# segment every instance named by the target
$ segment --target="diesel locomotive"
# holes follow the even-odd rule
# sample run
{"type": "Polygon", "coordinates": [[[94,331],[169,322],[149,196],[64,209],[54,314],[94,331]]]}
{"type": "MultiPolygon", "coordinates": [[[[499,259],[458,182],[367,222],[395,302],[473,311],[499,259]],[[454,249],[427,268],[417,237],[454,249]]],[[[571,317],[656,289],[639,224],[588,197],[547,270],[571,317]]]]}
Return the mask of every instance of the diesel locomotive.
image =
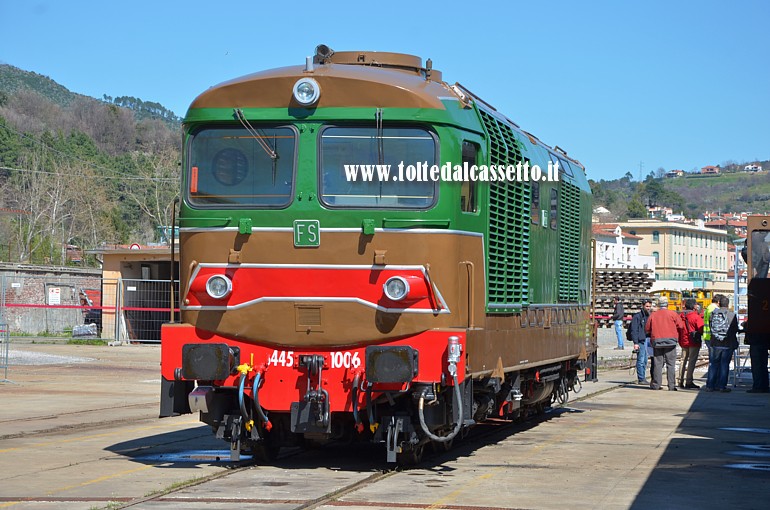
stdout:
{"type": "Polygon", "coordinates": [[[596,377],[596,342],[591,320],[591,197],[584,167],[564,151],[541,142],[460,84],[449,85],[429,60],[406,54],[366,51],[335,52],[322,44],[303,64],[260,72],[216,85],[195,98],[183,121],[183,173],[179,218],[180,321],[162,326],[162,376],[161,417],[197,411],[218,437],[228,442],[233,460],[243,452],[270,460],[282,446],[310,444],[339,439],[384,443],[387,462],[414,463],[428,446],[447,448],[473,424],[493,417],[515,419],[543,409],[596,377]]]}

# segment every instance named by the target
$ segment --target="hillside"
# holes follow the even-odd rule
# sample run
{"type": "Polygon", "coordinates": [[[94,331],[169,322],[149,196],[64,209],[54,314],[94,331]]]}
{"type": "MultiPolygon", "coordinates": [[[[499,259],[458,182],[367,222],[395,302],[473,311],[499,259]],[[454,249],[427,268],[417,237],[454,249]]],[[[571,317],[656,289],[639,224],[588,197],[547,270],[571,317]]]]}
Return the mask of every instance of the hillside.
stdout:
{"type": "MultiPolygon", "coordinates": [[[[158,240],[158,226],[170,224],[172,202],[178,193],[180,128],[179,119],[161,105],[132,97],[107,98],[103,101],[72,92],[46,77],[0,64],[0,261],[55,265],[67,263],[67,245],[75,245],[83,250],[96,249],[106,244],[147,243],[158,240]]],[[[96,264],[92,255],[88,263],[96,264]]]]}
{"type": "MultiPolygon", "coordinates": [[[[629,174],[617,180],[590,181],[594,196],[594,207],[602,206],[612,211],[609,219],[616,220],[645,217],[647,206],[661,206],[670,207],[677,213],[682,213],[691,218],[696,218],[708,211],[737,212],[753,212],[760,213],[770,210],[770,172],[766,171],[754,173],[739,171],[744,165],[735,164],[730,167],[734,171],[713,175],[687,174],[683,177],[671,178],[655,177],[651,174],[642,182],[632,181],[629,174]]],[[[761,161],[762,168],[770,169],[770,161],[761,161]]]]}
{"type": "Polygon", "coordinates": [[[22,70],[6,64],[0,64],[0,94],[4,94],[7,101],[7,96],[26,90],[31,90],[55,104],[64,107],[71,105],[74,100],[79,97],[87,97],[71,92],[66,88],[47,77],[36,73],[22,70]]]}
{"type": "Polygon", "coordinates": [[[158,103],[142,100],[138,98],[124,96],[113,98],[107,95],[100,101],[96,99],[69,91],[67,88],[57,83],[48,77],[32,72],[23,70],[7,64],[0,64],[0,107],[11,95],[17,95],[22,92],[34,92],[56,105],[63,108],[71,107],[76,101],[94,101],[110,103],[131,110],[136,120],[156,119],[164,122],[172,129],[178,129],[181,121],[178,116],[158,103]]]}
{"type": "MultiPolygon", "coordinates": [[[[685,200],[688,209],[703,211],[707,210],[744,212],[742,211],[765,212],[770,208],[770,172],[765,171],[760,173],[725,173],[717,176],[665,179],[665,187],[681,195],[685,200]]],[[[770,168],[770,162],[763,162],[763,167],[770,168]]]]}

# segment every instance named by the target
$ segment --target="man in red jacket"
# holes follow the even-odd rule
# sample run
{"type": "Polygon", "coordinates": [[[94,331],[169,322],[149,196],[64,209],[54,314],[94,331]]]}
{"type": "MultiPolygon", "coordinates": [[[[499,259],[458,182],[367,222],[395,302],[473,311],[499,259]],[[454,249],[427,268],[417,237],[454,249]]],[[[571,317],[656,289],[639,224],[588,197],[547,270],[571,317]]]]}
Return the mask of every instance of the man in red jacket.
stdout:
{"type": "Polygon", "coordinates": [[[679,388],[697,389],[700,387],[693,383],[693,374],[701,346],[701,341],[704,328],[704,322],[700,315],[695,311],[696,299],[690,298],[684,301],[685,311],[681,314],[685,329],[680,333],[679,344],[682,348],[682,360],[679,373],[679,388]]]}
{"type": "Polygon", "coordinates": [[[669,391],[677,391],[676,384],[676,348],[680,335],[680,331],[684,330],[684,324],[680,316],[675,312],[668,309],[668,300],[665,296],[658,299],[659,309],[651,314],[645,326],[646,333],[650,336],[654,354],[654,367],[650,388],[654,390],[662,390],[662,372],[664,362],[666,366],[668,387],[669,391]]]}

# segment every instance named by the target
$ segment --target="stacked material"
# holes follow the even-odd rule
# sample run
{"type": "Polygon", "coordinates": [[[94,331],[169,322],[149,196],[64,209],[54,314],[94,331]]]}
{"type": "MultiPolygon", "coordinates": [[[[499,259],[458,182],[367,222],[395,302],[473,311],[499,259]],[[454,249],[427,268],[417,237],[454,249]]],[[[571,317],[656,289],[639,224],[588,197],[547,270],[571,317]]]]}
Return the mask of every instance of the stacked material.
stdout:
{"type": "Polygon", "coordinates": [[[595,289],[596,297],[595,314],[599,327],[612,327],[613,323],[611,317],[614,311],[614,296],[619,297],[624,306],[625,320],[630,320],[631,316],[640,310],[643,299],[651,298],[649,290],[654,282],[654,276],[651,271],[639,269],[605,268],[596,268],[596,285],[595,289]]]}

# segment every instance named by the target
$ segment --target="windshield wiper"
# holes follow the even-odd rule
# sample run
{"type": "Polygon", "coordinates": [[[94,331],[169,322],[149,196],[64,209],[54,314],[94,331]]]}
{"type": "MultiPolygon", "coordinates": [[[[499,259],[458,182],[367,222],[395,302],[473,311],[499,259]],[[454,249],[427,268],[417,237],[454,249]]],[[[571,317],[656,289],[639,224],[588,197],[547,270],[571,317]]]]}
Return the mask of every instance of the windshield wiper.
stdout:
{"type": "Polygon", "coordinates": [[[234,111],[236,118],[240,121],[242,125],[257,142],[274,162],[278,159],[278,153],[271,147],[269,143],[265,141],[266,136],[252,126],[245,117],[242,110],[237,107],[234,111]]]}

